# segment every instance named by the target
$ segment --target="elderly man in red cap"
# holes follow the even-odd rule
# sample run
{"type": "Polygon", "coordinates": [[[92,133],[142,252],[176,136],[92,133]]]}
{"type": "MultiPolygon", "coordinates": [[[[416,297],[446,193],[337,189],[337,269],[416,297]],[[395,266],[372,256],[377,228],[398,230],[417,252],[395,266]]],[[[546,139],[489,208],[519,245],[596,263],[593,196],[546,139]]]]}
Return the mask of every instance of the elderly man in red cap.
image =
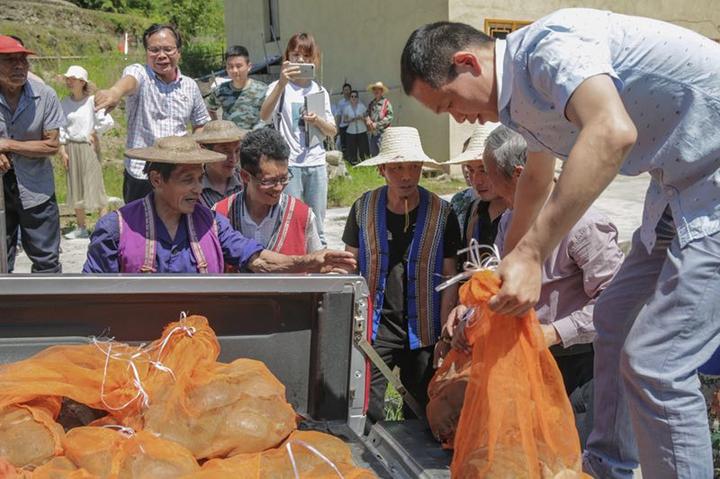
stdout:
{"type": "Polygon", "coordinates": [[[60,235],[59,212],[54,190],[54,177],[50,157],[59,150],[59,128],[65,124],[65,118],[56,93],[44,84],[28,79],[29,63],[27,57],[33,53],[12,37],[0,35],[0,166],[6,203],[6,225],[9,272],[13,269],[19,231],[21,232],[23,248],[32,262],[32,272],[57,273],[61,271],[59,256],[60,235]]]}

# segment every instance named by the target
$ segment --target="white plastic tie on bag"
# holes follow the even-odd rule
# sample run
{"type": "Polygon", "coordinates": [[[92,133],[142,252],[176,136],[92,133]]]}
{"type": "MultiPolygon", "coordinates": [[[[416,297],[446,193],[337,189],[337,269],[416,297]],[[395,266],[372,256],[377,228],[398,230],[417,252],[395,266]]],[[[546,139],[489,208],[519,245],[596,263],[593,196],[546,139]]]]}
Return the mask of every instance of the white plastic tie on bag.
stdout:
{"type": "Polygon", "coordinates": [[[107,409],[115,411],[123,410],[135,401],[140,398],[142,406],[146,408],[149,406],[149,397],[142,384],[138,370],[134,363],[135,354],[129,360],[118,354],[112,355],[112,348],[113,346],[112,339],[106,343],[108,347],[106,351],[99,345],[103,343],[92,337],[92,342],[105,356],[105,361],[101,386],[100,399],[103,404],[107,409]],[[137,390],[137,394],[121,406],[112,406],[105,401],[105,387],[110,360],[111,358],[116,360],[123,361],[128,363],[128,368],[132,370],[133,376],[133,383],[137,390]]]}
{"type": "Polygon", "coordinates": [[[118,433],[121,434],[126,437],[129,438],[135,435],[135,430],[129,427],[127,427],[119,425],[104,425],[103,428],[105,428],[117,430],[118,433]]]}
{"type": "Polygon", "coordinates": [[[462,249],[457,252],[458,254],[468,253],[468,260],[463,263],[463,271],[453,276],[436,287],[436,291],[441,291],[448,287],[471,277],[474,273],[484,270],[490,270],[495,271],[500,263],[500,255],[499,250],[496,245],[483,245],[473,238],[467,248],[462,249]]]}
{"type": "Polygon", "coordinates": [[[292,444],[297,444],[304,447],[314,454],[331,467],[340,479],[344,479],[344,477],[335,464],[315,447],[301,440],[294,439],[286,442],[286,447],[292,466],[295,479],[300,479],[300,476],[295,459],[292,449],[292,444]]]}

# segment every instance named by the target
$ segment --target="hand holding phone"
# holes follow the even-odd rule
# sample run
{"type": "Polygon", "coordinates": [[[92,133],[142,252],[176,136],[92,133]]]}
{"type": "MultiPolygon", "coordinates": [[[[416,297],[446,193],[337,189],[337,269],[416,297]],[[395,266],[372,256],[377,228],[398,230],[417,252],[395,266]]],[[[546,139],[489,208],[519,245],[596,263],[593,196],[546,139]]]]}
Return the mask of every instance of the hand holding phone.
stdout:
{"type": "Polygon", "coordinates": [[[315,77],[315,65],[311,63],[289,63],[287,68],[293,68],[297,73],[293,75],[293,79],[300,80],[313,80],[315,77]]]}

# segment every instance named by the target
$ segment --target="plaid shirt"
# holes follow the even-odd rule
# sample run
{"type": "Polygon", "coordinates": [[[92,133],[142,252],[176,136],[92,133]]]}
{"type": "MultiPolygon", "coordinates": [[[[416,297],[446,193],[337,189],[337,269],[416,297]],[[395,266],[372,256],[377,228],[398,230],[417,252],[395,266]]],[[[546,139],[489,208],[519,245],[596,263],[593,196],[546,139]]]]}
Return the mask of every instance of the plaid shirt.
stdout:
{"type": "MultiPolygon", "coordinates": [[[[126,104],[128,131],[126,146],[128,149],[152,146],[157,139],[169,136],[182,136],[187,134],[187,124],[190,123],[194,126],[202,126],[210,120],[208,113],[199,88],[194,80],[178,72],[176,80],[166,83],[160,80],[148,65],[134,64],[125,68],[123,76],[131,76],[137,80],[138,87],[135,93],[127,97],[126,104]]],[[[147,178],[143,171],[146,162],[141,160],[126,158],[125,167],[130,175],[139,179],[147,178]]]]}

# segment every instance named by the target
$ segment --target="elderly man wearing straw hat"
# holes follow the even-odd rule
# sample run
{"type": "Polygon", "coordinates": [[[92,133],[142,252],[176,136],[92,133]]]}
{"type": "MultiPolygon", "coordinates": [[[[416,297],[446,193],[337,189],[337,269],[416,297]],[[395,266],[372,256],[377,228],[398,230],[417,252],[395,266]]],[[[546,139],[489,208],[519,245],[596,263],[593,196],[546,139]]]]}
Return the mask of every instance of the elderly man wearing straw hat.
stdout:
{"type": "Polygon", "coordinates": [[[221,273],[227,264],[239,270],[249,270],[255,272],[324,272],[353,270],[356,262],[349,252],[322,250],[309,255],[289,256],[267,250],[258,242],[246,238],[232,228],[226,219],[198,203],[201,192],[202,164],[224,161],[225,155],[203,149],[189,137],[167,137],[157,141],[153,147],[134,149],[127,153],[148,162],[145,168],[154,191],[143,198],[130,203],[100,219],[92,235],[83,273],[221,273]]]}
{"type": "Polygon", "coordinates": [[[323,249],[316,225],[315,216],[311,208],[300,200],[282,192],[292,178],[292,174],[288,167],[290,150],[282,135],[274,129],[264,128],[249,133],[242,142],[240,149],[241,175],[246,187],[242,193],[236,193],[215,204],[214,210],[228,218],[233,228],[249,238],[253,238],[270,250],[286,254],[304,254],[323,249]]]}
{"type": "Polygon", "coordinates": [[[392,105],[385,95],[390,89],[381,81],[368,85],[367,90],[373,93],[373,99],[369,104],[367,110],[366,124],[370,135],[370,153],[373,157],[378,155],[382,136],[385,130],[392,124],[394,114],[392,105]]]}
{"type": "Polygon", "coordinates": [[[248,131],[239,128],[233,121],[225,120],[212,120],[206,124],[202,130],[193,134],[192,138],[205,148],[225,155],[225,161],[206,164],[202,181],[203,187],[200,200],[203,205],[211,209],[215,203],[243,190],[243,183],[240,177],[238,167],[240,143],[248,131]]]}
{"type": "Polygon", "coordinates": [[[6,205],[6,231],[0,232],[0,241],[7,232],[8,270],[13,270],[19,232],[21,232],[23,248],[32,262],[32,272],[57,273],[61,271],[59,256],[60,236],[59,211],[55,195],[54,175],[50,157],[59,151],[59,130],[66,122],[59,100],[54,91],[45,85],[28,79],[29,62],[27,56],[34,54],[15,39],[0,35],[0,172],[6,205]]]}
{"type": "MultiPolygon", "coordinates": [[[[423,165],[438,166],[424,153],[417,129],[406,127],[390,127],[384,134],[379,154],[357,166],[377,166],[379,172],[385,179],[386,185],[364,194],[352,205],[343,236],[346,248],[358,258],[360,273],[366,278],[370,290],[372,325],[369,331],[374,348],[389,367],[400,366],[401,381],[423,409],[427,403],[427,386],[433,374],[433,350],[445,321],[457,298],[457,287],[447,288],[440,293],[435,290],[445,276],[452,276],[456,270],[456,254],[460,244],[459,226],[455,215],[448,203],[418,185],[423,165]]],[[[384,398],[387,382],[379,370],[373,366],[367,415],[370,423],[384,419],[384,398]]],[[[413,412],[404,406],[406,417],[414,417],[413,412]]]]}
{"type": "Polygon", "coordinates": [[[465,217],[461,220],[457,218],[464,227],[463,236],[463,243],[468,247],[471,239],[475,239],[478,243],[488,245],[494,244],[501,215],[507,208],[507,202],[495,192],[485,170],[483,159],[483,152],[486,140],[491,131],[500,124],[494,123],[488,123],[476,127],[468,141],[467,146],[461,154],[446,163],[448,165],[461,164],[477,197],[472,202],[464,213],[465,217]]]}

